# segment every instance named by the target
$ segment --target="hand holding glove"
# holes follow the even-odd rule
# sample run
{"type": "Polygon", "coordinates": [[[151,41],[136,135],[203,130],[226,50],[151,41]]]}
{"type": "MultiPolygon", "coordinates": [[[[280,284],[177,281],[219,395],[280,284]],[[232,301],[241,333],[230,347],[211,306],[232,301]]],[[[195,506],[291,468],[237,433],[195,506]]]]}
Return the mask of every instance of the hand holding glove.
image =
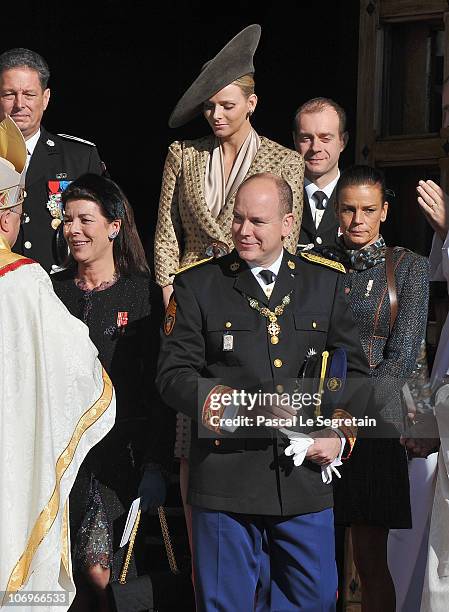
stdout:
{"type": "MultiPolygon", "coordinates": [[[[315,439],[299,433],[291,434],[289,436],[290,445],[286,448],[284,452],[286,456],[292,456],[294,465],[298,467],[303,463],[309,448],[311,446],[315,443],[315,439]]],[[[333,461],[326,465],[322,465],[321,468],[322,479],[325,484],[331,484],[334,473],[338,478],[342,478],[339,472],[336,468],[342,465],[341,459],[345,445],[345,440],[341,438],[341,446],[340,451],[333,461]]]]}

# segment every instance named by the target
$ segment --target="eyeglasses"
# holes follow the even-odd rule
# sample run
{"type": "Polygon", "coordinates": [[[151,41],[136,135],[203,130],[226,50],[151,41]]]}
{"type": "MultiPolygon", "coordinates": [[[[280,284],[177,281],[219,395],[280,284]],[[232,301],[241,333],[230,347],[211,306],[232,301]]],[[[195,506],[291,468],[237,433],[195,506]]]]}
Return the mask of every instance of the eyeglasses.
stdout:
{"type": "Polygon", "coordinates": [[[12,207],[9,211],[20,216],[20,222],[22,225],[28,222],[29,217],[28,216],[27,212],[24,211],[20,212],[15,211],[12,207]]]}

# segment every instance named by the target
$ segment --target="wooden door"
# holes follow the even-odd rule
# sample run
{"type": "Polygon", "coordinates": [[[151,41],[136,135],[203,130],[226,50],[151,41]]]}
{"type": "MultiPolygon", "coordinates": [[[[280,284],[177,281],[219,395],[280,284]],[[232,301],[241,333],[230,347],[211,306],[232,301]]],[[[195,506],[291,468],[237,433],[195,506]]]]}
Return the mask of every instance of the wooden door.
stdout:
{"type": "MultiPolygon", "coordinates": [[[[442,129],[442,88],[449,76],[449,3],[445,0],[360,0],[359,59],[358,80],[356,141],[356,163],[367,164],[382,168],[385,173],[388,187],[394,191],[395,196],[390,204],[389,218],[381,230],[388,244],[404,246],[424,255],[429,254],[433,232],[420,211],[416,199],[416,187],[418,180],[431,178],[449,192],[449,128],[442,129]]],[[[447,287],[442,283],[431,283],[431,299],[428,328],[428,348],[431,361],[448,308],[447,287]]],[[[354,612],[360,609],[360,589],[358,576],[354,568],[348,538],[343,609],[354,612]]]]}

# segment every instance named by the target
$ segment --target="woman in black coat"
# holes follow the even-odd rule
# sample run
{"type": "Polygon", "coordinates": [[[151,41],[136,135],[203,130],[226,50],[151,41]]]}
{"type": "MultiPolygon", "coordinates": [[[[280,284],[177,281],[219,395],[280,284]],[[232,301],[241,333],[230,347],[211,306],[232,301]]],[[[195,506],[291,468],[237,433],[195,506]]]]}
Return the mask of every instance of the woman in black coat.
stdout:
{"type": "MultiPolygon", "coordinates": [[[[172,412],[163,406],[154,386],[154,379],[159,339],[159,329],[162,313],[162,298],[160,289],[151,279],[130,206],[120,188],[109,179],[87,173],[71,183],[62,196],[64,208],[64,234],[70,249],[69,261],[65,270],[51,276],[55,291],[73,315],[84,321],[99,352],[99,357],[114,385],[117,402],[116,424],[108,435],[88,455],[70,497],[73,564],[98,595],[94,610],[108,611],[106,588],[109,581],[118,579],[126,548],[118,548],[128,510],[132,501],[140,495],[142,508],[164,504],[165,494],[164,468],[169,461],[173,441],[171,424],[172,412]]],[[[130,575],[137,573],[133,560],[130,575]]],[[[78,597],[80,609],[88,610],[78,597]]],[[[136,549],[136,563],[140,559],[136,549]]]]}

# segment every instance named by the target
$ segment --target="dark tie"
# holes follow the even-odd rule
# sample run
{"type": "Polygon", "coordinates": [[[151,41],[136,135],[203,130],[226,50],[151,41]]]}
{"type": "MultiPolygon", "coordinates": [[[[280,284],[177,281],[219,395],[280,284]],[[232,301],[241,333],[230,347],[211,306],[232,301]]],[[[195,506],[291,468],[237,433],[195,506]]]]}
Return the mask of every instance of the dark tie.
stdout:
{"type": "Polygon", "coordinates": [[[275,274],[270,270],[264,269],[259,272],[259,275],[263,280],[266,285],[273,283],[275,279],[275,274]]]}
{"type": "Polygon", "coordinates": [[[324,200],[327,199],[327,195],[322,191],[318,191],[314,192],[313,197],[315,198],[316,204],[316,209],[320,210],[324,210],[325,208],[324,200]]]}

